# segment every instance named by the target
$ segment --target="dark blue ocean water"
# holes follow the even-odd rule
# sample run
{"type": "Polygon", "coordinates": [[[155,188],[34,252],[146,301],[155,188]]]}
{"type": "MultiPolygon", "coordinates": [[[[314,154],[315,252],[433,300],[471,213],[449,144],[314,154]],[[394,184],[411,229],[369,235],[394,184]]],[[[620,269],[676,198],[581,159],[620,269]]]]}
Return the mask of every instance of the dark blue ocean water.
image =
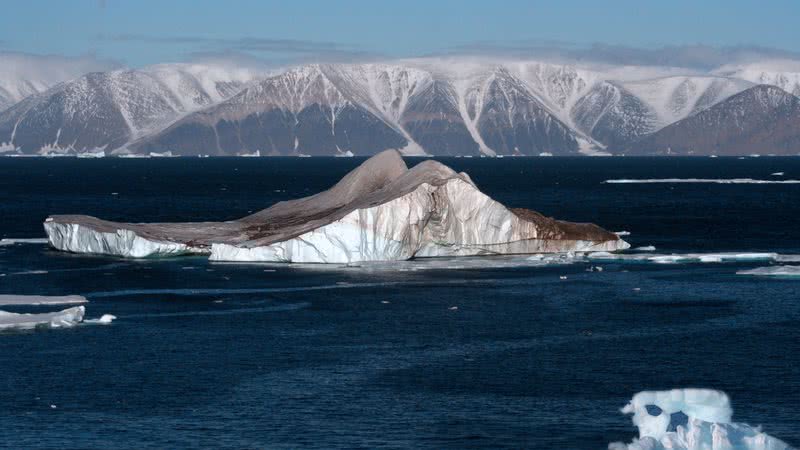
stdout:
{"type": "MultiPolygon", "coordinates": [[[[800,446],[800,280],[736,275],[737,271],[772,264],[767,262],[668,264],[601,263],[604,272],[587,272],[589,262],[533,267],[500,257],[473,261],[458,270],[459,261],[358,267],[216,264],[199,257],[136,261],[58,253],[39,243],[0,246],[0,293],[87,295],[87,317],[119,316],[112,325],[0,334],[0,447],[93,448],[318,448],[351,447],[604,449],[610,441],[630,441],[637,431],[618,410],[638,390],[695,387],[719,388],[731,395],[737,421],[763,425],[766,432],[800,446]]],[[[800,184],[603,184],[607,178],[715,178],[800,179],[800,159],[510,158],[443,160],[457,170],[467,171],[483,191],[509,206],[528,207],[562,219],[594,222],[614,231],[627,230],[633,246],[655,245],[659,253],[764,251],[800,255],[800,184]]],[[[0,237],[44,237],[41,222],[50,213],[84,213],[120,221],[179,221],[232,219],[285,200],[324,190],[361,161],[357,159],[157,159],[143,160],[7,159],[0,159],[0,237]]],[[[60,307],[4,307],[15,312],[46,311],[60,307]]]]}

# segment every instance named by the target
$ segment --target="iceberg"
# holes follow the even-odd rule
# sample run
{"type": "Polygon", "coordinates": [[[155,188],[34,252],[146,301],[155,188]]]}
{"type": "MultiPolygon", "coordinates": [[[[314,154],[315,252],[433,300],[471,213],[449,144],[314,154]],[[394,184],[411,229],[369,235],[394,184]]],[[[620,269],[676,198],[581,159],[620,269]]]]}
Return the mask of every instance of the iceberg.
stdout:
{"type": "Polygon", "coordinates": [[[47,305],[70,304],[76,304],[87,303],[88,301],[85,297],[77,295],[57,296],[25,295],[12,295],[2,294],[0,297],[0,305],[47,305]]]}
{"type": "Polygon", "coordinates": [[[559,221],[528,209],[508,208],[481,192],[466,173],[459,173],[436,161],[426,160],[409,169],[397,150],[388,150],[370,158],[345,176],[329,190],[305,198],[277,203],[271,207],[241,219],[225,222],[174,223],[117,223],[80,215],[50,216],[43,223],[51,246],[64,251],[138,258],[190,254],[205,254],[215,261],[334,263],[407,260],[411,258],[583,252],[612,252],[629,248],[629,244],[616,235],[593,224],[559,221]]]}
{"type": "Polygon", "coordinates": [[[639,438],[628,444],[619,442],[610,444],[608,450],[792,450],[789,445],[764,433],[757,427],[752,427],[746,424],[732,422],[733,411],[728,397],[724,392],[706,389],[676,389],[668,391],[648,391],[637,393],[621,411],[626,414],[633,414],[632,421],[639,431],[639,438]]]}
{"type": "Polygon", "coordinates": [[[28,314],[12,313],[4,311],[0,311],[0,331],[17,330],[28,330],[38,328],[65,328],[75,326],[81,322],[85,313],[85,306],[77,306],[56,312],[36,314],[28,314]]]}

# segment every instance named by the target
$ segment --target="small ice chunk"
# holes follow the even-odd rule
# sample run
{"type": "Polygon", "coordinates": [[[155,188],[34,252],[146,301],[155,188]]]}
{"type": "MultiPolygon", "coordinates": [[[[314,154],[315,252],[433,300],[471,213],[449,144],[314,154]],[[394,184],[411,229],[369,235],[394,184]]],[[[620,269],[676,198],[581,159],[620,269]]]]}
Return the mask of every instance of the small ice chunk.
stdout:
{"type": "Polygon", "coordinates": [[[85,306],[77,306],[57,312],[37,314],[22,314],[0,311],[0,331],[9,330],[23,330],[34,329],[39,327],[54,328],[63,328],[75,326],[81,322],[85,313],[85,306]]]}
{"type": "Polygon", "coordinates": [[[772,175],[770,176],[783,176],[784,174],[784,172],[775,172],[770,174],[772,175]]]}
{"type": "Polygon", "coordinates": [[[685,256],[677,255],[662,255],[658,256],[655,256],[648,258],[649,261],[660,264],[672,264],[687,261],[691,259],[685,256]]]}
{"type": "Polygon", "coordinates": [[[631,233],[628,231],[618,231],[613,233],[617,235],[618,236],[629,236],[631,233]]]}
{"type": "Polygon", "coordinates": [[[84,320],[84,323],[89,324],[94,324],[107,325],[112,323],[117,317],[113,315],[109,314],[105,314],[100,317],[101,318],[95,319],[90,319],[84,320]]]}
{"type": "Polygon", "coordinates": [[[54,296],[32,295],[18,295],[0,294],[0,305],[47,305],[70,304],[76,304],[87,303],[88,301],[85,297],[78,295],[54,296]]]}
{"type": "Polygon", "coordinates": [[[635,251],[644,252],[652,252],[656,250],[656,247],[651,245],[647,246],[643,246],[632,249],[635,251]]]}

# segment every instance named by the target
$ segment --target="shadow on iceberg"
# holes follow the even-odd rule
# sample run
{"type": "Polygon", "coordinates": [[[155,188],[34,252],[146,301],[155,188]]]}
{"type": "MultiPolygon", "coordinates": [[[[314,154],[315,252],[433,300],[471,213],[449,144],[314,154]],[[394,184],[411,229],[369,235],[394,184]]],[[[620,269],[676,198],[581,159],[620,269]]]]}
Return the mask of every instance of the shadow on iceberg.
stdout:
{"type": "Polygon", "coordinates": [[[398,151],[389,150],[370,158],[348,174],[329,190],[304,198],[282,202],[242,219],[224,222],[170,223],[117,223],[79,215],[50,216],[44,224],[50,244],[57,249],[73,252],[111,255],[135,258],[184,254],[207,254],[215,261],[256,261],[322,263],[405,260],[418,257],[610,251],[627,249],[629,245],[615,234],[591,224],[565,222],[546,217],[532,210],[508,208],[482,193],[466,173],[457,173],[439,162],[427,160],[409,169],[398,151]]]}

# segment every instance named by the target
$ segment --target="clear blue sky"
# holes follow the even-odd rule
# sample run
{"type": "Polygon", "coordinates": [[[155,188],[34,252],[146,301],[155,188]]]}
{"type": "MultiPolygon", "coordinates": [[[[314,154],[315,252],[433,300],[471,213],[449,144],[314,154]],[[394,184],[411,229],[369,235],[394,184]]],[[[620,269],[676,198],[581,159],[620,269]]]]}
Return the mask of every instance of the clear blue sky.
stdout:
{"type": "Polygon", "coordinates": [[[659,0],[581,1],[557,0],[542,1],[530,0],[401,0],[275,1],[129,0],[21,0],[3,2],[0,20],[0,50],[71,56],[93,54],[137,66],[158,62],[182,60],[193,55],[232,52],[276,60],[327,55],[335,58],[368,53],[392,56],[418,56],[482,42],[504,45],[532,41],[556,41],[582,44],[599,43],[637,47],[696,44],[719,46],[756,45],[800,52],[800,0],[745,1],[741,0],[659,0]]]}

